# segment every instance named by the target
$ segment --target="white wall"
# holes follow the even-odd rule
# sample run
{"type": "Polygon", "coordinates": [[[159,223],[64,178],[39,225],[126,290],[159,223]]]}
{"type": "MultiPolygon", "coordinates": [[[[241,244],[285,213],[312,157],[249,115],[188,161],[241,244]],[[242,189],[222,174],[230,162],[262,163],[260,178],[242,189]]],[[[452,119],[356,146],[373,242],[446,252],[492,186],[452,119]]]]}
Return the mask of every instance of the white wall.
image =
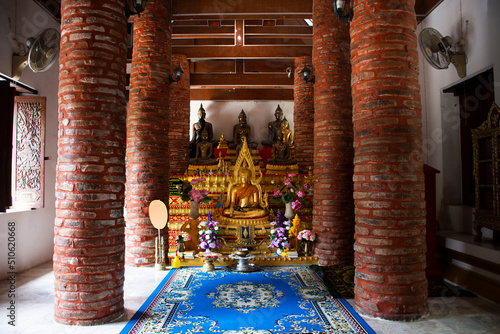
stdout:
{"type": "MultiPolygon", "coordinates": [[[[293,113],[293,101],[241,101],[233,102],[211,101],[191,101],[190,106],[191,113],[190,124],[197,122],[199,118],[197,114],[201,103],[206,112],[206,120],[213,124],[214,138],[219,140],[222,132],[227,141],[233,140],[233,126],[238,123],[238,116],[243,109],[247,117],[247,122],[251,128],[251,137],[249,140],[259,143],[259,148],[262,147],[261,142],[268,139],[268,123],[275,120],[274,112],[279,104],[283,112],[284,117],[288,120],[292,132],[294,128],[293,113]]],[[[192,136],[192,125],[190,131],[190,139],[192,136]]]]}
{"type": "MultiPolygon", "coordinates": [[[[56,62],[48,71],[41,73],[34,73],[29,68],[25,69],[21,77],[20,81],[38,90],[40,95],[47,97],[46,112],[45,143],[45,156],[51,158],[45,162],[45,201],[44,208],[25,212],[10,213],[0,214],[0,278],[5,277],[8,271],[7,264],[7,222],[15,222],[16,230],[16,264],[15,271],[20,272],[52,259],[53,250],[53,230],[55,214],[55,181],[57,133],[57,113],[58,67],[56,62]]],[[[0,19],[0,72],[11,77],[11,60],[12,54],[11,39],[15,37],[24,44],[27,38],[46,28],[55,28],[59,30],[59,24],[46,12],[31,0],[1,0],[0,19]]]]}
{"type": "MultiPolygon", "coordinates": [[[[441,171],[437,176],[437,203],[438,217],[441,227],[461,231],[463,222],[450,218],[458,216],[456,210],[460,211],[461,199],[460,141],[458,109],[458,100],[450,94],[442,93],[442,89],[458,83],[460,79],[453,64],[447,70],[439,70],[432,68],[423,56],[419,48],[420,83],[421,87],[424,149],[424,162],[441,171]]],[[[498,42],[500,35],[500,0],[444,0],[435,10],[418,25],[417,36],[423,28],[431,27],[436,29],[444,36],[451,36],[456,43],[463,38],[467,44],[463,49],[468,57],[467,69],[467,78],[487,68],[493,67],[495,82],[495,99],[498,105],[500,94],[500,86],[498,79],[500,75],[500,46],[498,42]]],[[[464,208],[462,214],[467,215],[465,219],[471,222],[472,218],[470,208],[464,208]]]]}

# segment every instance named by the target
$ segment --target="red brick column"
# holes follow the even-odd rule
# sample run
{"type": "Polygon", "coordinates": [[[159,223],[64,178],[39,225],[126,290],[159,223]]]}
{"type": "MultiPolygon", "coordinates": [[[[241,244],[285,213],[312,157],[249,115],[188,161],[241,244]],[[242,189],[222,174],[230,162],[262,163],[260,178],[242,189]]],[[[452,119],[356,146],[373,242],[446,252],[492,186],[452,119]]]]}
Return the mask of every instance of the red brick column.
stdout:
{"type": "MultiPolygon", "coordinates": [[[[129,108],[127,122],[127,159],[126,182],[126,250],[125,257],[127,265],[136,266],[152,266],[155,262],[155,239],[158,233],[149,220],[148,208],[151,201],[158,199],[168,205],[169,163],[168,159],[169,103],[169,76],[171,72],[171,25],[170,20],[171,12],[169,0],[153,0],[147,2],[146,10],[134,20],[134,44],[130,82],[129,108]]],[[[164,230],[165,236],[168,231],[164,230]]]]}
{"type": "Polygon", "coordinates": [[[184,72],[180,82],[170,84],[170,122],[169,139],[170,175],[182,175],[188,169],[189,161],[189,151],[190,111],[190,87],[189,62],[185,55],[172,55],[171,74],[175,67],[180,66],[184,72]]]}
{"type": "Polygon", "coordinates": [[[314,28],[313,33],[313,62],[315,75],[314,96],[314,171],[315,178],[314,191],[313,228],[319,236],[316,242],[315,252],[319,259],[319,265],[323,266],[336,264],[353,262],[354,208],[352,195],[353,191],[352,177],[353,173],[352,122],[352,106],[351,101],[349,43],[349,24],[345,21],[339,21],[333,11],[332,0],[315,0],[313,11],[314,28]]]}
{"type": "Polygon", "coordinates": [[[298,161],[300,173],[308,173],[309,167],[313,167],[314,153],[314,88],[312,82],[305,82],[303,75],[299,72],[306,66],[311,69],[313,68],[312,62],[312,58],[308,56],[295,58],[294,83],[294,132],[295,154],[295,159],[298,161]]]}
{"type": "Polygon", "coordinates": [[[124,251],[124,221],[123,217],[125,166],[125,130],[126,38],[126,20],[123,9],[123,1],[109,0],[86,2],[64,0],[61,7],[62,11],[61,42],[59,82],[59,121],[58,156],[56,178],[56,212],[54,246],[55,302],[55,321],[70,325],[94,325],[112,321],[123,315],[124,251]]]}
{"type": "Polygon", "coordinates": [[[356,307],[361,313],[392,320],[413,320],[427,313],[427,283],[425,273],[426,259],[424,181],[422,158],[421,112],[418,77],[417,39],[415,34],[416,22],[413,0],[382,0],[378,1],[356,0],[354,8],[354,18],[351,25],[353,113],[355,158],[354,193],[356,212],[355,256],[356,274],[355,281],[356,307]]]}

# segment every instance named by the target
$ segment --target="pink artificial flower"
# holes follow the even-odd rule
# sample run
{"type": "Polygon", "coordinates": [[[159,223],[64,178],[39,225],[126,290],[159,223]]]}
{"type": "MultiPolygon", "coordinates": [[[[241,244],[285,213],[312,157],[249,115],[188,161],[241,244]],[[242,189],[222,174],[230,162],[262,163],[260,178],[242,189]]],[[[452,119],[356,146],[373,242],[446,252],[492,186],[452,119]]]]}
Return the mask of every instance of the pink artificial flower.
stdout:
{"type": "Polygon", "coordinates": [[[271,184],[275,184],[275,180],[273,179],[269,182],[271,182],[271,184]]]}
{"type": "Polygon", "coordinates": [[[298,240],[302,240],[302,235],[300,232],[297,237],[298,240]]]}
{"type": "Polygon", "coordinates": [[[311,188],[309,183],[304,183],[304,187],[307,191],[308,190],[311,188]]]}
{"type": "Polygon", "coordinates": [[[302,207],[302,203],[298,200],[296,200],[292,202],[292,210],[298,210],[302,207]]]}
{"type": "Polygon", "coordinates": [[[310,240],[313,241],[314,241],[316,237],[315,234],[313,234],[310,236],[310,240]]]}
{"type": "Polygon", "coordinates": [[[302,190],[298,190],[296,193],[299,198],[303,198],[305,195],[305,194],[302,190]]]}
{"type": "Polygon", "coordinates": [[[279,190],[276,190],[273,194],[273,196],[281,196],[282,194],[283,193],[279,190]]]}
{"type": "Polygon", "coordinates": [[[291,179],[289,178],[285,178],[283,182],[285,185],[289,187],[290,185],[291,187],[291,179]]]}

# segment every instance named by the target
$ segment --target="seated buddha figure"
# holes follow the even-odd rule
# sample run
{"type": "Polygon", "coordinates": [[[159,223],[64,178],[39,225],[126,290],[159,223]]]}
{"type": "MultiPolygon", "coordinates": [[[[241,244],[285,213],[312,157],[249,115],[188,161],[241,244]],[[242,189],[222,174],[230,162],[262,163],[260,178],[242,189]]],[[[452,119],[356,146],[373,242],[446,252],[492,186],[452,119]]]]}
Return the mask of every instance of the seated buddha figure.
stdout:
{"type": "Polygon", "coordinates": [[[208,165],[217,164],[218,160],[213,157],[213,145],[208,139],[209,136],[207,131],[203,131],[201,134],[201,141],[196,144],[196,153],[195,157],[189,160],[190,164],[197,165],[208,165]]]}
{"type": "Polygon", "coordinates": [[[272,146],[278,139],[278,132],[282,132],[283,112],[279,104],[275,111],[275,121],[270,122],[268,125],[268,139],[263,141],[262,140],[262,145],[267,146],[272,146]]]}
{"type": "Polygon", "coordinates": [[[292,131],[289,128],[289,123],[285,116],[282,122],[282,128],[283,138],[283,142],[289,146],[290,148],[294,148],[294,140],[292,131]]]}
{"type": "Polygon", "coordinates": [[[278,131],[278,140],[273,144],[272,149],[272,158],[267,160],[269,164],[278,165],[287,165],[296,164],[297,162],[296,160],[291,158],[291,149],[288,144],[284,142],[283,137],[283,133],[278,131]]]}
{"type": "Polygon", "coordinates": [[[229,206],[223,210],[224,215],[234,218],[244,218],[261,217],[267,214],[266,210],[260,205],[262,204],[261,197],[261,189],[257,186],[251,183],[252,172],[247,168],[241,168],[238,174],[239,178],[239,183],[233,185],[229,190],[227,195],[228,197],[229,206]]]}
{"type": "Polygon", "coordinates": [[[251,127],[247,123],[247,117],[243,109],[238,116],[239,123],[233,126],[233,141],[229,143],[229,148],[235,148],[238,152],[242,145],[243,139],[241,138],[246,137],[249,148],[256,148],[258,144],[255,142],[250,142],[251,131],[251,127]]]}

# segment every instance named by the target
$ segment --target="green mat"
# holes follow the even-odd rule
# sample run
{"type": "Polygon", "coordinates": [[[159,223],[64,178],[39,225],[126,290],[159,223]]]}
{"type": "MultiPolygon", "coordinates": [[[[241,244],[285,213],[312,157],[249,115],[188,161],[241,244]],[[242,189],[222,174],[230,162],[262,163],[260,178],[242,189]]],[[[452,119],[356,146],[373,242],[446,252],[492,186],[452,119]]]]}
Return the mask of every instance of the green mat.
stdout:
{"type": "MultiPolygon", "coordinates": [[[[325,267],[313,266],[312,269],[321,273],[322,278],[331,295],[335,298],[352,299],[354,298],[354,281],[355,269],[354,265],[338,265],[325,267]]],[[[475,294],[458,286],[449,283],[441,279],[437,281],[428,282],[428,298],[439,297],[476,297],[475,294]]]]}

